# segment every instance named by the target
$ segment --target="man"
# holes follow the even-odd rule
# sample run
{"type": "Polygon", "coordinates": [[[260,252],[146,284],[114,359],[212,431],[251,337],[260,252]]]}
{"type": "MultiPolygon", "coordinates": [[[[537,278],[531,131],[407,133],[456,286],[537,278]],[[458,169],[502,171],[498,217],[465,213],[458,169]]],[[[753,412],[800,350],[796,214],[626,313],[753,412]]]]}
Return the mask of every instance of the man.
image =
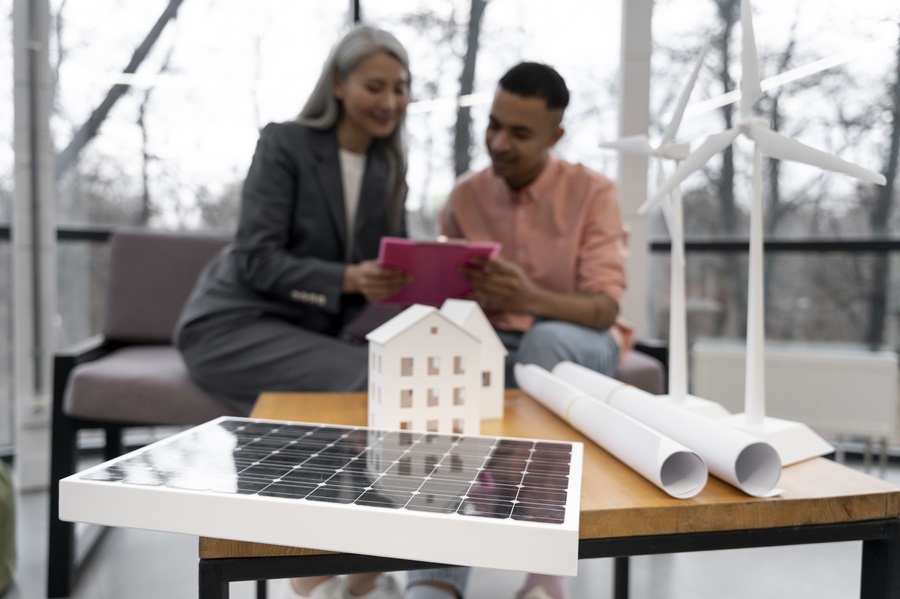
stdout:
{"type": "Polygon", "coordinates": [[[489,316],[510,353],[507,365],[507,385],[514,387],[511,366],[516,362],[537,364],[549,370],[558,362],[566,359],[612,376],[621,350],[629,348],[632,331],[617,318],[625,286],[626,235],[615,185],[611,180],[579,164],[568,163],[551,156],[551,150],[565,132],[560,124],[570,96],[564,80],[553,68],[539,63],[521,63],[504,74],[494,97],[485,139],[491,159],[491,168],[462,177],[455,186],[442,215],[442,232],[449,237],[461,237],[474,241],[501,241],[501,258],[465,269],[463,273],[475,290],[475,298],[489,316]]]}
{"type": "MultiPolygon", "coordinates": [[[[629,347],[633,333],[618,317],[619,303],[625,288],[626,235],[614,182],[590,169],[554,158],[550,152],[564,133],[561,121],[570,96],[563,78],[549,65],[522,62],[503,75],[494,97],[485,139],[491,158],[491,168],[463,176],[454,187],[441,218],[442,232],[449,237],[462,237],[472,241],[501,241],[501,257],[463,268],[463,274],[474,288],[474,296],[491,320],[510,353],[507,360],[507,386],[514,386],[512,367],[516,362],[537,364],[548,370],[565,359],[612,376],[621,351],[629,347]]],[[[409,573],[408,599],[445,599],[462,597],[468,572],[467,568],[450,568],[409,573]]],[[[518,599],[562,599],[566,595],[564,578],[531,574],[518,595],[518,599]]]]}

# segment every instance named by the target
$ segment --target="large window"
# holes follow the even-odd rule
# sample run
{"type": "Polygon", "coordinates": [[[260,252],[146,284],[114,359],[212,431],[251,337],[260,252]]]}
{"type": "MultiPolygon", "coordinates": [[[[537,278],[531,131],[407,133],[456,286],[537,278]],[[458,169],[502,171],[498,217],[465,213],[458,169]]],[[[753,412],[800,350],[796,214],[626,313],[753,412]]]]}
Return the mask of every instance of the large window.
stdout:
{"type": "Polygon", "coordinates": [[[363,19],[396,32],[411,51],[415,103],[411,106],[408,123],[410,147],[410,192],[408,207],[412,234],[423,237],[437,234],[436,214],[446,200],[458,170],[481,169],[489,164],[483,141],[489,109],[498,80],[508,68],[523,60],[552,64],[566,80],[573,94],[564,123],[567,132],[557,147],[559,156],[614,174],[616,156],[599,150],[598,141],[614,136],[617,126],[616,98],[613,89],[617,77],[620,18],[618,3],[588,3],[578,0],[563,0],[552,3],[530,3],[527,10],[516,0],[459,0],[438,2],[363,2],[363,19]],[[470,123],[468,148],[459,148],[455,142],[460,103],[469,108],[470,123]],[[474,60],[474,75],[468,89],[464,89],[461,75],[466,59],[474,60]],[[467,41],[475,28],[478,44],[474,59],[467,41]],[[456,156],[460,151],[469,158],[464,163],[456,156]]]}
{"type": "Polygon", "coordinates": [[[6,115],[0,122],[0,231],[5,232],[0,237],[0,454],[13,443],[12,395],[11,386],[12,374],[12,317],[11,313],[12,293],[10,282],[12,278],[12,268],[9,242],[4,238],[10,224],[11,216],[14,170],[13,133],[13,110],[12,43],[12,0],[0,0],[0,39],[7,40],[0,52],[0,74],[7,74],[0,77],[0,114],[6,115]]]}
{"type": "MultiPolygon", "coordinates": [[[[754,113],[771,123],[772,128],[804,143],[881,173],[889,173],[894,110],[900,101],[893,88],[898,76],[898,9],[895,2],[848,3],[837,0],[753,0],[754,20],[764,91],[754,113]]],[[[766,253],[767,336],[771,339],[898,346],[899,274],[889,255],[858,244],[853,248],[800,246],[800,251],[766,253]]],[[[672,0],[656,3],[654,18],[653,92],[652,109],[659,133],[666,124],[674,99],[704,41],[711,34],[712,42],[678,138],[697,147],[706,136],[740,123],[736,99],[725,95],[737,88],[741,75],[740,0],[672,0]]],[[[895,194],[890,190],[809,166],[763,159],[764,232],[769,240],[823,242],[881,240],[899,229],[895,194]]],[[[752,144],[740,139],[731,152],[723,152],[684,182],[686,234],[689,240],[746,240],[748,233],[752,144]]],[[[746,252],[724,250],[689,253],[687,269],[690,335],[743,338],[746,321],[746,252]]],[[[665,337],[668,303],[664,293],[653,298],[657,335],[665,337]]],[[[659,253],[653,268],[661,289],[667,288],[668,256],[659,253]]],[[[669,236],[658,214],[654,220],[656,238],[669,236]]]]}
{"type": "MultiPolygon", "coordinates": [[[[235,228],[240,190],[261,127],[268,122],[294,119],[308,96],[330,48],[350,23],[350,2],[299,2],[295,0],[146,0],[138,3],[119,0],[51,0],[50,59],[53,83],[51,134],[56,156],[57,225],[64,230],[139,226],[231,231],[235,228]]],[[[548,62],[560,70],[573,92],[565,123],[568,132],[557,148],[562,156],[613,174],[617,156],[598,150],[597,142],[614,136],[620,17],[618,3],[587,3],[577,0],[523,4],[515,0],[447,0],[380,2],[362,0],[362,20],[393,30],[412,56],[413,83],[407,130],[410,155],[408,218],[414,236],[436,235],[436,219],[458,172],[487,166],[483,137],[489,105],[499,76],[520,59],[548,62]],[[459,104],[466,106],[468,138],[456,136],[459,104]],[[461,77],[467,58],[475,64],[470,78],[461,77]],[[477,53],[467,45],[477,33],[477,53]]],[[[55,322],[59,346],[83,339],[99,331],[108,254],[103,242],[62,239],[58,247],[59,318],[55,322]]],[[[12,443],[10,245],[0,237],[0,448],[12,443]]],[[[9,232],[13,185],[12,117],[0,122],[0,231],[9,232]]],[[[0,73],[0,114],[12,115],[12,44],[0,48],[0,73]]],[[[11,40],[13,0],[0,0],[0,38],[11,40]]]]}
{"type": "MultiPolygon", "coordinates": [[[[56,83],[52,133],[57,153],[58,224],[62,227],[148,226],[171,229],[186,228],[232,231],[236,220],[238,193],[261,127],[268,121],[293,119],[309,92],[334,38],[347,22],[347,4],[267,0],[251,3],[234,0],[121,2],[116,0],[71,0],[53,2],[52,62],[56,83]],[[158,37],[150,34],[156,24],[162,25],[158,37]],[[100,121],[96,132],[91,129],[91,120],[100,121]]],[[[60,244],[59,290],[61,319],[58,332],[61,343],[81,339],[97,331],[102,300],[105,248],[93,244],[60,244]]]]}
{"type": "MultiPolygon", "coordinates": [[[[305,102],[330,47],[349,25],[348,3],[330,2],[207,0],[184,2],[139,61],[135,50],[176,0],[147,1],[137,5],[117,0],[68,0],[52,2],[55,20],[52,60],[57,79],[53,135],[59,154],[59,222],[61,226],[129,225],[233,231],[241,185],[261,126],[270,121],[293,119],[305,102]],[[100,118],[100,127],[83,147],[73,143],[99,108],[115,96],[122,82],[131,85],[100,118]],[[121,74],[129,62],[139,62],[134,74],[121,74]]],[[[570,131],[559,147],[563,155],[601,169],[614,166],[614,157],[597,151],[597,140],[615,134],[615,98],[610,88],[616,77],[619,9],[566,0],[551,9],[538,4],[526,12],[513,0],[437,1],[405,3],[362,2],[363,20],[393,30],[412,55],[413,84],[408,129],[410,152],[409,223],[414,236],[436,235],[436,214],[451,188],[458,166],[454,130],[473,6],[483,5],[474,78],[463,102],[471,106],[470,141],[461,145],[472,169],[487,165],[482,142],[489,104],[499,76],[516,61],[527,59],[552,63],[565,75],[574,93],[566,124],[570,131]],[[559,29],[565,26],[569,37],[581,35],[593,51],[589,59],[559,41],[559,29]],[[578,14],[571,23],[565,15],[578,14]]],[[[60,247],[60,294],[68,299],[62,306],[61,339],[79,339],[97,329],[98,303],[96,277],[103,269],[102,250],[83,245],[60,247]]]]}

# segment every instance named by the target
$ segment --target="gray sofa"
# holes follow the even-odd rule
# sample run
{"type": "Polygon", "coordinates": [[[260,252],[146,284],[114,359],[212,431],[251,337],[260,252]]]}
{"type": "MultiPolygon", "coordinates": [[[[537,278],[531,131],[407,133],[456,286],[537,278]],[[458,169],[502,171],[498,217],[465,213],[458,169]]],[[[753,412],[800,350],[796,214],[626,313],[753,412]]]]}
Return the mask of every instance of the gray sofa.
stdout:
{"type": "Polygon", "coordinates": [[[222,415],[237,415],[199,388],[190,380],[179,354],[170,341],[174,324],[201,268],[230,239],[223,236],[131,230],[113,233],[110,245],[109,269],[101,334],[58,352],[54,361],[54,373],[48,563],[48,597],[68,597],[83,565],[75,557],[87,553],[76,549],[75,526],[57,518],[59,504],[58,481],[76,472],[78,430],[101,429],[105,431],[105,458],[110,459],[122,454],[122,429],[131,426],[198,424],[222,415]]]}

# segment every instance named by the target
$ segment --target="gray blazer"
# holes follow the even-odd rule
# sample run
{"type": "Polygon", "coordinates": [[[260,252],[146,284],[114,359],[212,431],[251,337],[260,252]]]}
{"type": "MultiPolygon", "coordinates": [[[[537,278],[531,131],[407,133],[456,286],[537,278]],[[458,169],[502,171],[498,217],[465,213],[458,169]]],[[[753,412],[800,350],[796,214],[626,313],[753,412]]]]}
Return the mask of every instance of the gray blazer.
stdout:
{"type": "Polygon", "coordinates": [[[389,222],[388,191],[388,160],[384,144],[376,141],[368,152],[353,234],[352,256],[347,255],[347,229],[336,133],[332,130],[316,130],[294,122],[267,125],[262,131],[243,190],[239,224],[235,242],[222,250],[203,270],[187,302],[175,330],[176,343],[181,331],[193,323],[219,317],[253,317],[266,314],[279,317],[310,330],[334,336],[358,315],[366,303],[361,295],[342,295],[341,287],[347,264],[376,258],[381,237],[385,235],[406,236],[402,205],[393,227],[389,222]]]}

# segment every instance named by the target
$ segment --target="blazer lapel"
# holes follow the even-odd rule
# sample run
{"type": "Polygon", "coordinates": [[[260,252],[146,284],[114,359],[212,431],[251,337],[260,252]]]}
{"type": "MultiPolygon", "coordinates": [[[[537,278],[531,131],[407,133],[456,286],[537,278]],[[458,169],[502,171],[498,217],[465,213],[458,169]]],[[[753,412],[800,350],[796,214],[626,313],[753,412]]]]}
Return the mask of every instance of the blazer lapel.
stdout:
{"type": "Polygon", "coordinates": [[[333,130],[318,132],[317,139],[313,147],[313,154],[317,162],[315,173],[318,178],[320,186],[324,193],[324,200],[328,207],[342,247],[347,248],[347,231],[345,205],[341,173],[336,135],[333,130]]]}
{"type": "Polygon", "coordinates": [[[375,232],[386,230],[384,224],[387,220],[388,202],[388,171],[387,158],[383,149],[377,142],[368,154],[365,172],[360,191],[360,196],[354,226],[354,249],[353,253],[355,259],[372,258],[373,247],[376,254],[380,238],[375,232]]]}

